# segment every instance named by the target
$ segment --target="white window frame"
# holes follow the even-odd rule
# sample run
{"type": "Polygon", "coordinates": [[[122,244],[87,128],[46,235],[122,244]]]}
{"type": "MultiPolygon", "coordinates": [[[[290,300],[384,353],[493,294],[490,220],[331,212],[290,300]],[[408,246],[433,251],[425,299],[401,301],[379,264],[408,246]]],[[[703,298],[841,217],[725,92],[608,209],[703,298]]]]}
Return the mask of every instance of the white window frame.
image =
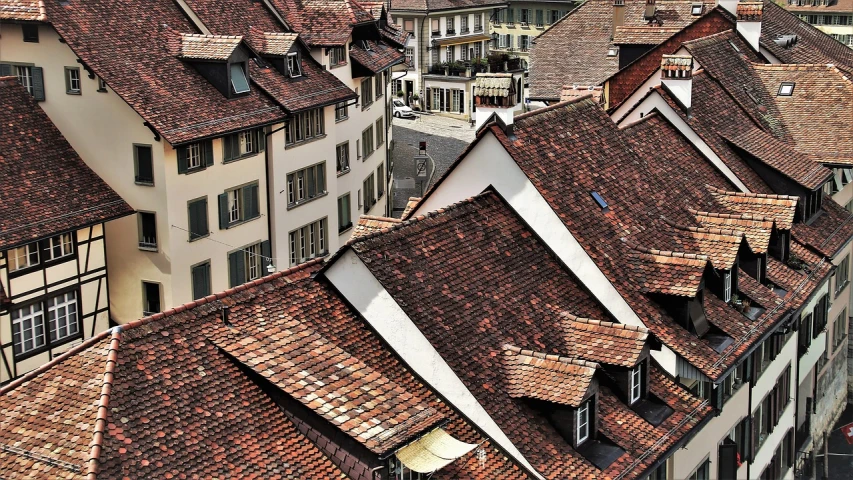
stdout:
{"type": "Polygon", "coordinates": [[[287,57],[288,75],[292,78],[302,77],[301,67],[299,59],[299,55],[296,53],[289,53],[287,57]]]}
{"type": "Polygon", "coordinates": [[[349,141],[336,145],[336,170],[338,175],[342,175],[350,171],[349,145],[349,141]]]}
{"type": "Polygon", "coordinates": [[[631,405],[641,398],[642,390],[642,362],[630,370],[630,388],[629,399],[631,405]]]}
{"type": "Polygon", "coordinates": [[[65,257],[73,253],[73,242],[71,233],[65,233],[50,238],[48,241],[48,247],[46,250],[44,261],[49,261],[65,257]],[[53,252],[58,248],[59,250],[58,255],[53,252]]]}
{"type": "Polygon", "coordinates": [[[68,77],[68,93],[81,93],[81,83],[80,72],[79,68],[73,67],[66,67],[66,74],[68,77]]]}
{"type": "MultiPolygon", "coordinates": [[[[406,63],[409,67],[413,67],[415,66],[415,62],[414,58],[415,54],[415,50],[414,47],[406,47],[405,52],[406,63]]],[[[392,92],[395,93],[397,92],[392,92]]]]}
{"type": "Polygon", "coordinates": [[[241,189],[235,189],[227,192],[228,194],[229,220],[232,223],[240,221],[241,201],[240,197],[240,193],[241,189]]]}
{"type": "Polygon", "coordinates": [[[732,287],[732,275],[731,270],[723,273],[723,296],[724,296],[723,300],[727,303],[731,301],[732,287]]]}
{"type": "Polygon", "coordinates": [[[259,243],[247,246],[245,249],[246,263],[245,261],[246,269],[246,277],[247,281],[251,281],[263,277],[263,258],[261,254],[261,244],[259,243]]]}
{"type": "Polygon", "coordinates": [[[48,338],[50,343],[60,342],[67,338],[75,336],[79,334],[80,330],[77,307],[77,297],[75,291],[71,291],[52,298],[48,299],[48,324],[49,334],[48,338]],[[65,335],[60,336],[59,332],[65,328],[65,335]]]}
{"type": "Polygon", "coordinates": [[[482,31],[483,26],[482,25],[482,14],[474,14],[474,32],[482,31]]]}
{"type": "Polygon", "coordinates": [[[327,216],[289,232],[289,241],[291,249],[290,254],[291,267],[300,264],[317,257],[324,256],[328,253],[326,241],[327,216]]]}
{"type": "Polygon", "coordinates": [[[10,250],[7,256],[8,260],[10,263],[10,272],[21,270],[35,266],[40,263],[39,244],[37,241],[29,244],[10,250]],[[36,259],[32,259],[33,255],[36,259]]]}
{"type": "Polygon", "coordinates": [[[588,400],[579,406],[576,412],[576,445],[580,445],[589,438],[589,424],[590,416],[589,412],[591,404],[591,400],[588,400]]]}
{"type": "Polygon", "coordinates": [[[28,65],[14,65],[16,75],[19,81],[27,90],[32,96],[33,93],[33,83],[32,66],[28,65]]]}
{"type": "Polygon", "coordinates": [[[194,143],[186,146],[186,150],[187,170],[198,168],[202,167],[202,152],[201,143],[194,143]]]}
{"type": "Polygon", "coordinates": [[[11,312],[14,351],[14,355],[21,356],[45,347],[47,343],[47,337],[44,328],[44,315],[42,303],[39,302],[16,309],[11,312]],[[25,340],[25,331],[29,331],[31,336],[29,341],[25,340]],[[23,325],[29,320],[29,329],[25,330],[23,325]],[[28,341],[32,346],[26,347],[28,341]],[[15,331],[17,327],[17,339],[15,331]]]}
{"type": "Polygon", "coordinates": [[[241,156],[246,154],[253,153],[254,141],[253,136],[254,138],[255,132],[252,130],[249,130],[238,133],[239,151],[241,156]]]}
{"type": "Polygon", "coordinates": [[[347,102],[340,102],[335,105],[335,121],[338,122],[343,121],[349,118],[348,115],[348,106],[347,102]]]}
{"type": "Polygon", "coordinates": [[[337,66],[346,64],[346,53],[344,47],[330,47],[330,66],[337,66]]]}

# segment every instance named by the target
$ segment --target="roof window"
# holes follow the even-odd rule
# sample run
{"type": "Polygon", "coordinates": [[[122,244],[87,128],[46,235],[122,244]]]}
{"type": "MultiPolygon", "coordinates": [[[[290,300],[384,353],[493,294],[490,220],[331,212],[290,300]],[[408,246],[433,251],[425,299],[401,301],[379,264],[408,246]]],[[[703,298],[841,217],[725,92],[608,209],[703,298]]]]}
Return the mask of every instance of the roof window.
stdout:
{"type": "Polygon", "coordinates": [[[795,82],[781,82],[778,92],[778,96],[792,96],[793,91],[795,86],[795,82]]]}
{"type": "Polygon", "coordinates": [[[242,63],[232,63],[230,66],[231,82],[233,90],[235,94],[240,94],[249,92],[249,85],[242,63]]]}
{"type": "Polygon", "coordinates": [[[591,191],[591,195],[596,202],[599,206],[602,209],[606,211],[608,210],[608,205],[607,203],[599,193],[595,191],[591,191]]]}
{"type": "Polygon", "coordinates": [[[691,5],[691,13],[693,16],[697,16],[702,14],[703,8],[703,4],[699,3],[697,3],[691,5]]]}
{"type": "Polygon", "coordinates": [[[291,78],[302,77],[301,67],[301,63],[299,58],[299,54],[294,52],[287,55],[287,63],[288,73],[291,78]]]}
{"type": "Polygon", "coordinates": [[[618,55],[618,47],[614,46],[613,46],[609,48],[608,51],[607,55],[610,57],[614,57],[618,55]]]}

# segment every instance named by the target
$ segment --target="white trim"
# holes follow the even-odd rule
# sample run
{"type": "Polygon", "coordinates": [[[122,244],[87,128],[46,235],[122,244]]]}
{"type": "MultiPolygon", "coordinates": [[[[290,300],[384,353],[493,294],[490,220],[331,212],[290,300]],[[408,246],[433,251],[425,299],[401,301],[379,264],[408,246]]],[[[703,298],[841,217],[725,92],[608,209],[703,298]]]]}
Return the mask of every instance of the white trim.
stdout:
{"type": "Polygon", "coordinates": [[[630,381],[629,400],[629,404],[632,404],[641,398],[642,390],[642,362],[630,370],[630,381]]]}
{"type": "Polygon", "coordinates": [[[579,406],[576,412],[576,445],[580,445],[589,438],[590,414],[590,408],[592,399],[589,399],[579,406]],[[583,434],[581,433],[582,427],[584,430],[583,434]],[[582,415],[585,416],[582,422],[582,415]]]}

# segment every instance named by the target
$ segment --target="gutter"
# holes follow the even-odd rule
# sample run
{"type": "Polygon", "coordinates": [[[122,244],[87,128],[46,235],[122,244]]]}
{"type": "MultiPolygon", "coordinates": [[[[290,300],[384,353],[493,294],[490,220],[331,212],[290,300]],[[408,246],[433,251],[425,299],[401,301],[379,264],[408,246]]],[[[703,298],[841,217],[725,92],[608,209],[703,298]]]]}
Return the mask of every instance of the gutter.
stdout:
{"type": "Polygon", "coordinates": [[[270,146],[269,138],[275,133],[284,129],[288,123],[288,120],[284,120],[284,125],[276,129],[264,133],[265,137],[265,186],[267,194],[267,226],[268,240],[270,243],[270,261],[278,257],[274,251],[274,247],[272,227],[272,204],[274,192],[270,190],[270,175],[273,162],[270,146]]]}

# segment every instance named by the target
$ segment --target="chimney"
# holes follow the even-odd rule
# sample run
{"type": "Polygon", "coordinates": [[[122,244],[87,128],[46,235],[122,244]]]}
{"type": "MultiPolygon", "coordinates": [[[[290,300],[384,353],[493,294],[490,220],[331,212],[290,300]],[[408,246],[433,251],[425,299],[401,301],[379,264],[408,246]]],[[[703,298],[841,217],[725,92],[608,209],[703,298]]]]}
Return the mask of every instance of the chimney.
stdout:
{"type": "Polygon", "coordinates": [[[617,27],[624,26],[625,10],[625,0],[613,0],[612,37],[615,36],[616,31],[617,27]]]}
{"type": "Polygon", "coordinates": [[[722,7],[734,16],[737,14],[737,10],[738,0],[717,0],[718,5],[722,7]]]}
{"type": "Polygon", "coordinates": [[[693,62],[692,56],[686,55],[663,55],[661,63],[661,83],[674,98],[678,102],[684,107],[685,111],[689,113],[692,106],[692,84],[693,62]]]}
{"type": "Polygon", "coordinates": [[[654,18],[656,13],[656,0],[646,0],[645,14],[644,16],[645,20],[650,20],[654,18]]]}
{"type": "Polygon", "coordinates": [[[754,51],[759,52],[759,42],[761,31],[761,26],[763,7],[763,2],[742,2],[737,4],[736,15],[737,13],[737,31],[752,48],[754,51]]]}

